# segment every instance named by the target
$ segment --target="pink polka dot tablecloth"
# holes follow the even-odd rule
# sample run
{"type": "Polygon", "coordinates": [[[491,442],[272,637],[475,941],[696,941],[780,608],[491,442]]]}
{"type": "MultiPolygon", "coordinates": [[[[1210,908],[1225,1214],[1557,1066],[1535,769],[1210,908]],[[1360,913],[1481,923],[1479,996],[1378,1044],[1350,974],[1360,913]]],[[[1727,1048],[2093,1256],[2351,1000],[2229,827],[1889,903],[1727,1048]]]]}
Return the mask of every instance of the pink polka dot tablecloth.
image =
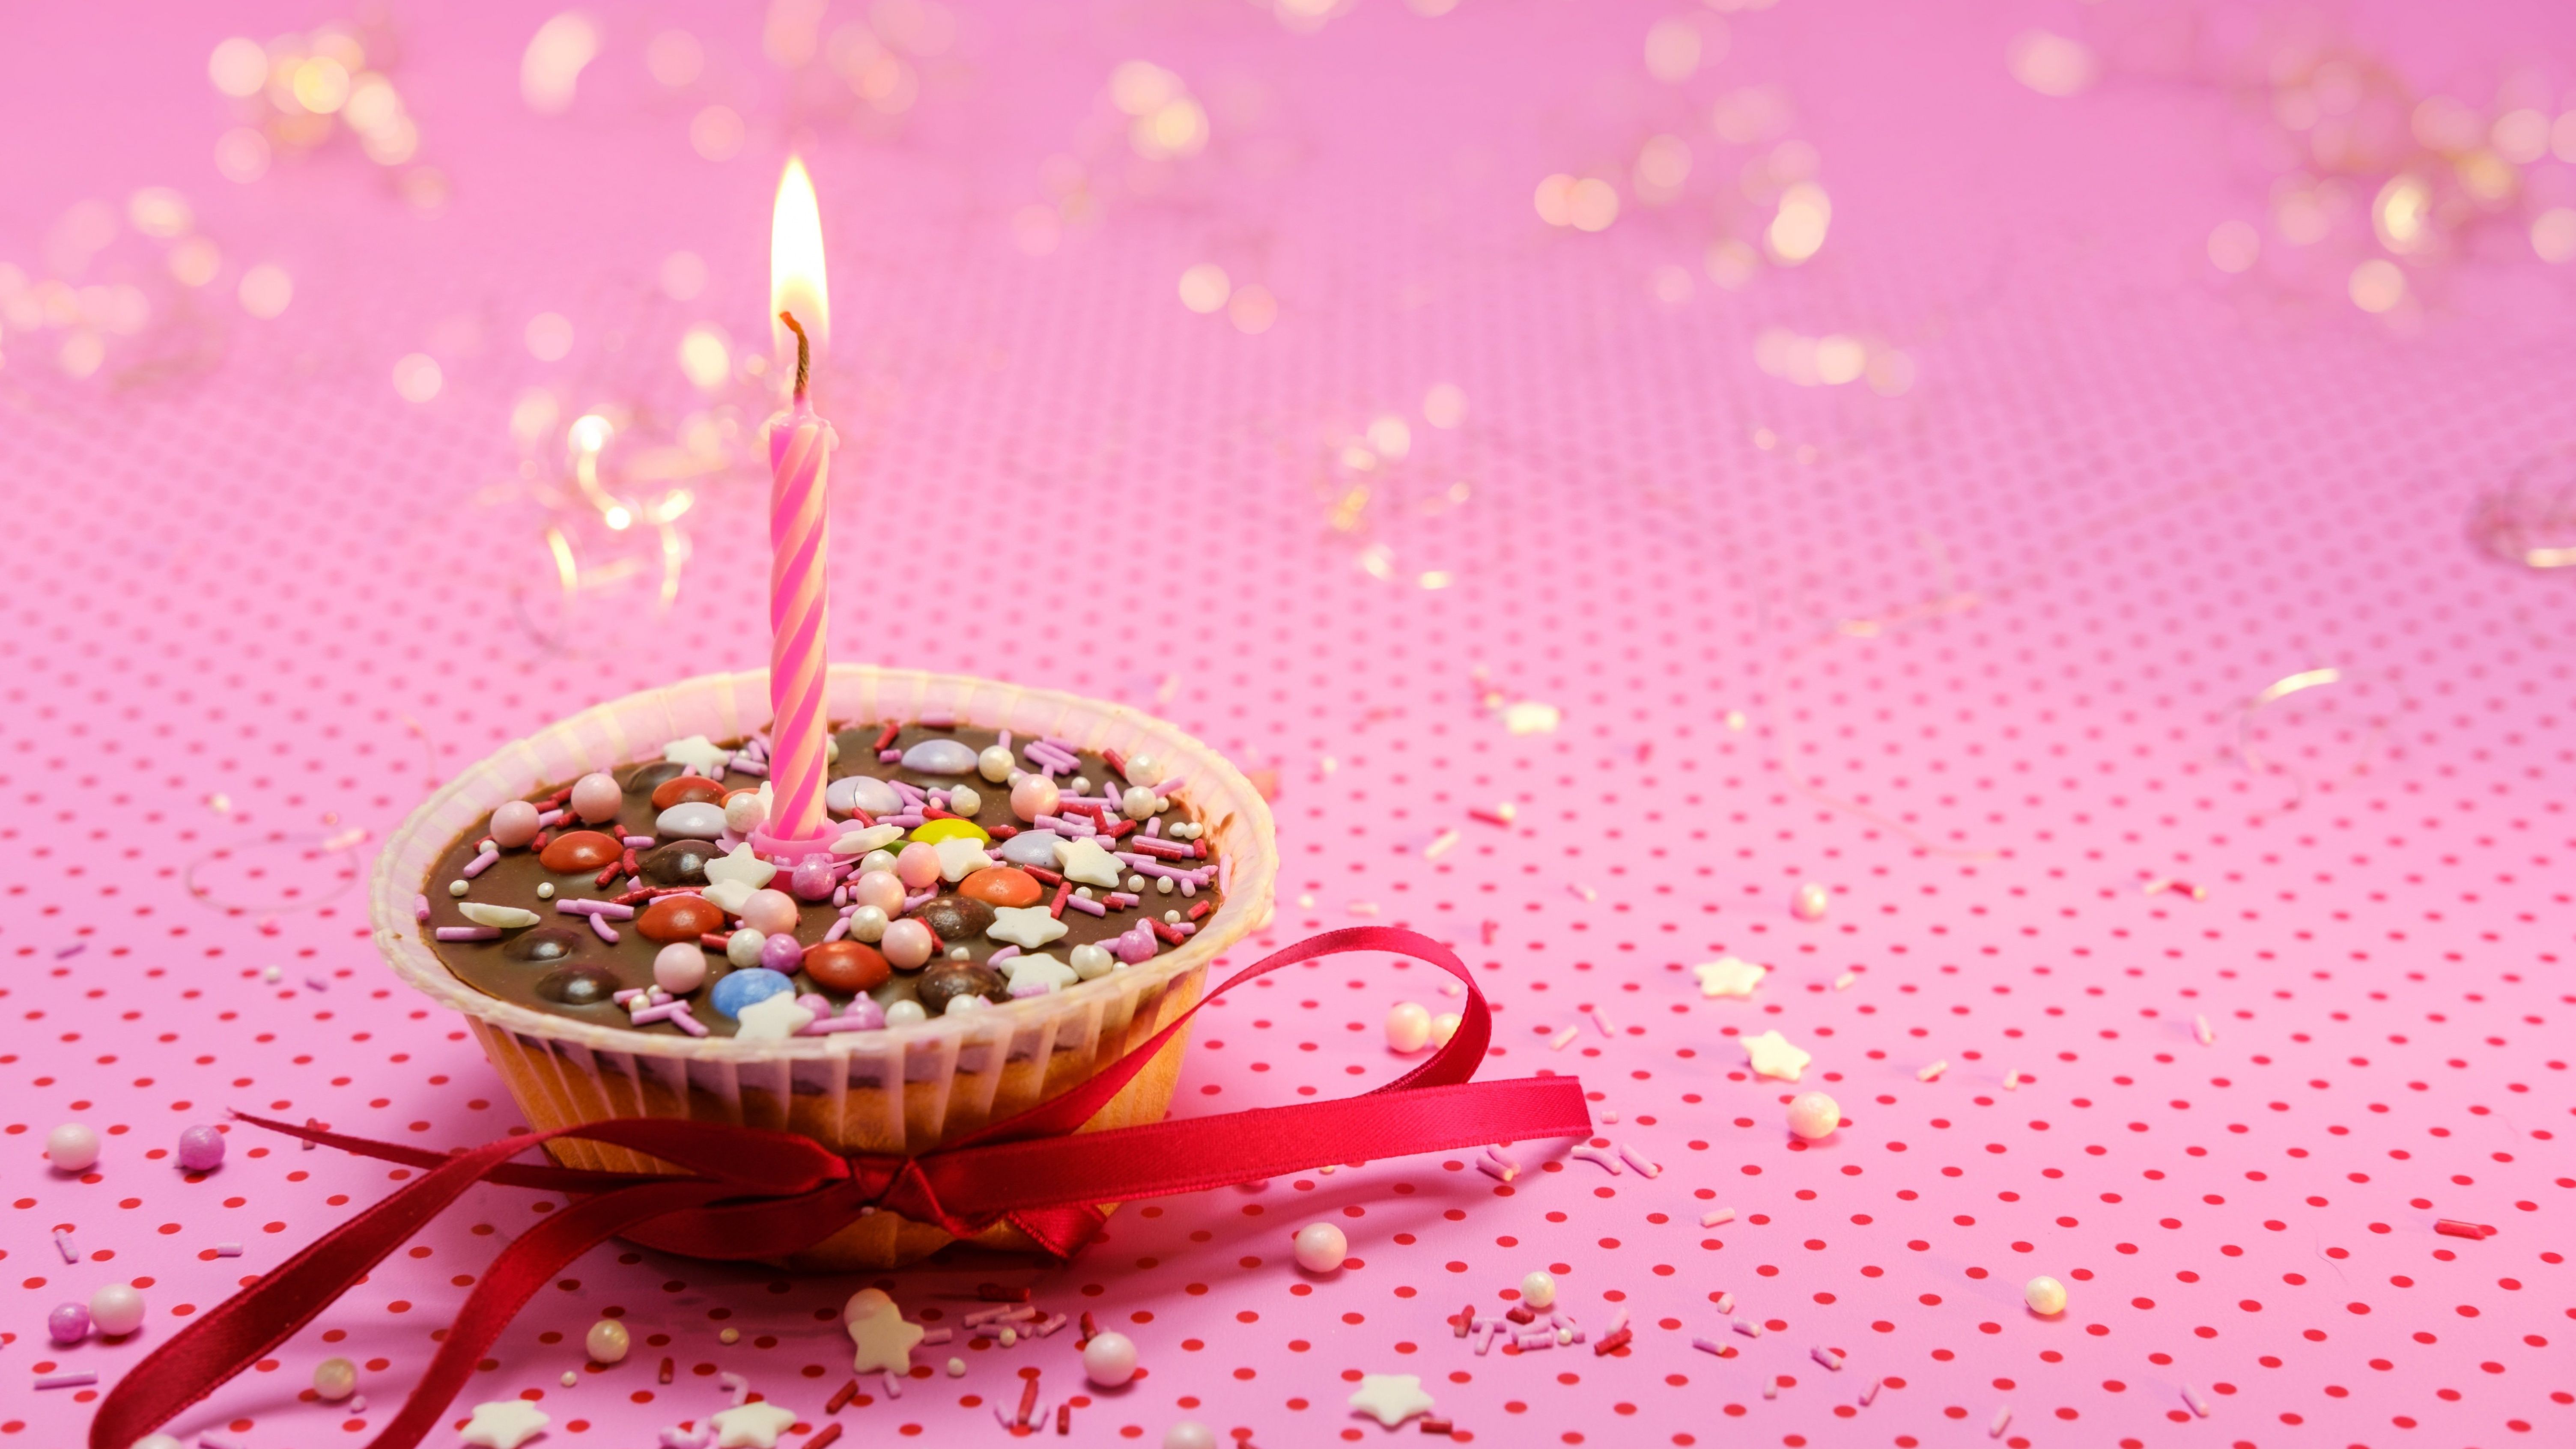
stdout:
{"type": "MultiPolygon", "coordinates": [[[[208,86],[219,42],[310,34],[330,6],[56,7],[0,54],[0,132],[21,138],[0,232],[0,799],[0,1446],[82,1443],[99,1395],[170,1335],[406,1176],[234,1124],[218,1170],[180,1171],[178,1134],[238,1108],[440,1150],[488,1141],[519,1121],[461,1024],[404,992],[370,950],[360,900],[375,846],[437,782],[546,721],[658,681],[766,661],[764,479],[741,458],[759,403],[770,195],[791,148],[817,176],[831,268],[835,656],[987,674],[1151,707],[1273,780],[1285,872],[1267,947],[1348,923],[1404,924],[1453,944],[1498,1012],[1488,1075],[1579,1074],[1595,1109],[1594,1143],[1515,1143],[1509,1183],[1460,1154],[1374,1162],[1125,1207],[1070,1265],[968,1257],[874,1278],[814,1278],[601,1247],[523,1312],[458,1401],[533,1400],[547,1446],[649,1444],[726,1406],[725,1374],[797,1415],[779,1443],[1004,1442],[1030,1382],[1042,1438],[1153,1445],[1184,1419],[1251,1447],[1384,1440],[1347,1402],[1365,1375],[1416,1375],[1456,1439],[1501,1444],[2475,1446],[2576,1443],[2568,1059],[2573,646],[2567,315],[2576,238],[2576,25],[2528,6],[2427,19],[2375,5],[2312,27],[2144,1],[2075,8],[1487,4],[621,6],[592,13],[577,87],[545,90],[533,11],[395,5],[364,32],[418,134],[397,165],[208,86]],[[1133,1337],[1146,1372],[1119,1390],[1085,1385],[1072,1330],[1007,1346],[963,1329],[985,1283],[1133,1337]],[[852,1398],[842,1302],[872,1281],[949,1340],[852,1398]],[[1587,1342],[1478,1353],[1453,1320],[1500,1314],[1542,1268],[1587,1342]],[[47,1312],[116,1282],[143,1292],[138,1332],[55,1346],[47,1312]],[[2382,112],[2433,172],[2333,150],[2382,112]],[[1301,1272],[1289,1238],[1319,1220],[1349,1235],[1339,1272],[1301,1272]],[[103,1135],[93,1170],[50,1169],[44,1134],[74,1120],[103,1135]],[[1796,1084],[1751,1074],[1746,1041],[1770,1032],[1811,1056],[1796,1084]],[[1829,1138],[1791,1137],[1784,1103],[1814,1089],[1841,1105],[1829,1138]],[[594,497],[565,450],[590,414],[609,430],[594,497]],[[583,1334],[604,1316],[629,1327],[630,1357],[590,1364],[583,1334]],[[1703,994],[1703,964],[1767,966],[1742,996],[1703,994]],[[2039,1275],[2064,1284],[2062,1314],[2024,1306],[2039,1275]]],[[[273,1354],[169,1426],[184,1442],[271,1449],[365,1443],[400,1403],[477,1275],[562,1198],[480,1187],[273,1354]],[[362,1401],[321,1402],[313,1368],[353,1360],[362,1401]]],[[[1366,954],[1269,977],[1202,1014],[1175,1112],[1217,1112],[1355,1092],[1401,1073],[1382,1024],[1400,1001],[1453,1010],[1433,971],[1366,954]]]]}

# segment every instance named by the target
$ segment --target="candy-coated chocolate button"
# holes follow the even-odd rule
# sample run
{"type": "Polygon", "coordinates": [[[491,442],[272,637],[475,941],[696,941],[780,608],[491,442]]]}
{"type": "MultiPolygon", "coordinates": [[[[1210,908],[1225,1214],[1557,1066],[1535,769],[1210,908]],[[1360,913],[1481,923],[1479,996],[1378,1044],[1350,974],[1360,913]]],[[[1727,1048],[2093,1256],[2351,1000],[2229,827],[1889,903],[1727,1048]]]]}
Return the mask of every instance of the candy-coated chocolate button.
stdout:
{"type": "Polygon", "coordinates": [[[961,944],[980,937],[996,918],[994,909],[983,901],[961,895],[941,896],[925,904],[913,915],[944,941],[951,944],[961,944]]]}
{"type": "Polygon", "coordinates": [[[1010,867],[1000,867],[977,872],[966,877],[956,890],[959,896],[997,907],[1023,908],[1036,904],[1044,894],[1044,885],[1024,871],[1010,867]]]}
{"type": "Polygon", "coordinates": [[[656,899],[641,912],[635,926],[647,939],[665,943],[691,941],[721,929],[724,923],[724,912],[712,902],[695,895],[672,895],[656,899]]]}
{"type": "Polygon", "coordinates": [[[872,990],[890,979],[891,967],[882,954],[869,945],[845,939],[807,947],[803,959],[803,970],[816,984],[829,991],[853,994],[872,990]]]}
{"type": "Polygon", "coordinates": [[[596,869],[622,857],[623,845],[618,838],[596,831],[575,830],[558,835],[548,842],[538,857],[544,868],[552,872],[567,873],[596,869]]]}
{"type": "Polygon", "coordinates": [[[721,782],[701,776],[679,776],[666,781],[654,789],[651,796],[651,803],[657,811],[682,803],[721,801],[727,793],[721,782]]]}
{"type": "Polygon", "coordinates": [[[911,839],[932,844],[951,839],[967,838],[987,842],[991,837],[984,829],[970,820],[959,818],[949,818],[929,821],[911,831],[911,839]]]}

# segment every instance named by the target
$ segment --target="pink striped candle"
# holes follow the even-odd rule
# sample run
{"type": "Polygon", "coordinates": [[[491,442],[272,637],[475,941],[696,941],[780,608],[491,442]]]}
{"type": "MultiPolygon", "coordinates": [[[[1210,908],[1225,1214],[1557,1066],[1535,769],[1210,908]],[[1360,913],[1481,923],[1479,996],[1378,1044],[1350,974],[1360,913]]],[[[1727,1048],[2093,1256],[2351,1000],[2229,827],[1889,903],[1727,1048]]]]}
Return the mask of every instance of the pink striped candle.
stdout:
{"type": "Polygon", "coordinates": [[[797,847],[825,848],[826,722],[826,587],[828,460],[838,438],[831,425],[816,414],[809,399],[810,347],[802,327],[790,313],[780,312],[780,320],[796,334],[798,346],[792,409],[772,421],[769,437],[773,469],[771,539],[773,548],[770,765],[774,804],[764,832],[782,854],[797,847]]]}

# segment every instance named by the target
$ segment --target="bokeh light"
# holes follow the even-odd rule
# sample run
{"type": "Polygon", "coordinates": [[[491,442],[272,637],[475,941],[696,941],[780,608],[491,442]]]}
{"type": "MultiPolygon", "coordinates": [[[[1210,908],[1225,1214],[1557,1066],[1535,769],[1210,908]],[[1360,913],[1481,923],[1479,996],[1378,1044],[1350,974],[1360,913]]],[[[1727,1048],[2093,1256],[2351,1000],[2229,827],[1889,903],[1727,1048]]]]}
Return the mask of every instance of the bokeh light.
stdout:
{"type": "Polygon", "coordinates": [[[543,115],[561,114],[573,106],[580,74],[598,54],[601,38],[596,24],[585,15],[568,11],[556,15],[541,24],[522,55],[521,94],[529,108],[543,115]]]}
{"type": "Polygon", "coordinates": [[[1188,310],[1203,315],[1214,313],[1225,307],[1232,292],[1230,280],[1224,269],[1213,263],[1200,263],[1187,268],[1181,275],[1178,285],[1179,299],[1188,310]]]}
{"type": "Polygon", "coordinates": [[[2407,286],[2404,272],[2393,262],[2384,258],[2372,258],[2362,262],[2353,269],[2348,280],[2348,293],[2355,306],[2368,313],[2383,314],[2395,308],[2406,298],[2407,286]]]}
{"type": "Polygon", "coordinates": [[[394,389],[404,400],[416,404],[426,403],[436,398],[443,387],[443,373],[438,363],[426,353],[412,353],[401,358],[393,365],[392,378],[394,389]]]}
{"type": "Polygon", "coordinates": [[[523,328],[523,341],[529,353],[539,361],[554,362],[562,360],[572,349],[575,339],[573,323],[559,313],[548,311],[532,317],[523,328]]]}
{"type": "Polygon", "coordinates": [[[293,300],[294,288],[290,275],[284,268],[272,263],[262,263],[249,269],[238,283],[237,296],[240,304],[250,316],[264,320],[274,319],[285,311],[293,300]]]}
{"type": "Polygon", "coordinates": [[[690,328],[683,334],[678,351],[678,360],[683,374],[701,391],[714,392],[723,387],[731,376],[731,354],[728,340],[722,329],[702,322],[690,328]]]}

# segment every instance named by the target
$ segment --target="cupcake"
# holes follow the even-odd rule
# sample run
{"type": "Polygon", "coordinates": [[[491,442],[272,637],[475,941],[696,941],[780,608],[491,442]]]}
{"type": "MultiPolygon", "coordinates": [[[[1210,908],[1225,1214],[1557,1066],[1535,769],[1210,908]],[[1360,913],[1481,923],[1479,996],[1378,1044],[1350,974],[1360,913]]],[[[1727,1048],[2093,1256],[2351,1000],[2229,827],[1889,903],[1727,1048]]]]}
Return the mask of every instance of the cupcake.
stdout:
{"type": "MultiPolygon", "coordinates": [[[[828,675],[830,849],[764,859],[766,674],[709,676],[603,704],[498,751],[428,799],[386,844],[371,890],[378,946],[407,983],[464,1016],[531,1126],[542,1130],[615,1117],[688,1118],[795,1132],[845,1154],[916,1154],[1055,1096],[1115,1061],[1198,1000],[1208,961],[1267,919],[1277,869],[1268,807],[1223,757],[1165,723],[1121,706],[961,677],[835,665],[828,675]]],[[[830,1271],[901,1266],[952,1241],[939,1227],[878,1211],[798,1256],[790,1266],[830,1271]]],[[[1181,1034],[1091,1123],[1093,1130],[1160,1120],[1180,1068],[1181,1034]]],[[[653,1172],[663,1164],[621,1148],[565,1139],[547,1146],[567,1166],[653,1172]]],[[[977,1237],[987,1247],[1028,1246],[1006,1223],[977,1237]]]]}

